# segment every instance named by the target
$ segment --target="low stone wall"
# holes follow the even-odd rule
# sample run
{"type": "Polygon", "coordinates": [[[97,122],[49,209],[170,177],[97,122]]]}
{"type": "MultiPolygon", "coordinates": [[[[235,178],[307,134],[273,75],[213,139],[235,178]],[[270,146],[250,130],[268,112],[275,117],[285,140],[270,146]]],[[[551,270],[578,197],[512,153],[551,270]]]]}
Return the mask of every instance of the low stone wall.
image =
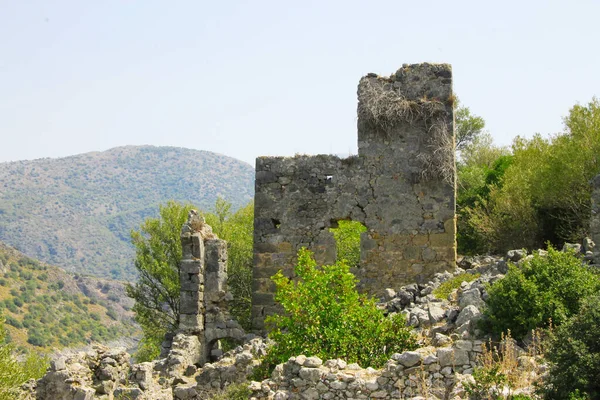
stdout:
{"type": "Polygon", "coordinates": [[[348,364],[342,360],[330,360],[323,362],[320,358],[300,356],[291,358],[288,362],[277,366],[270,380],[252,383],[250,387],[253,393],[252,400],[317,399],[402,399],[426,396],[430,399],[464,398],[464,391],[461,382],[468,378],[463,374],[471,374],[476,364],[476,360],[483,350],[483,341],[459,340],[450,347],[426,347],[393,355],[381,370],[359,368],[358,364],[348,364]]]}

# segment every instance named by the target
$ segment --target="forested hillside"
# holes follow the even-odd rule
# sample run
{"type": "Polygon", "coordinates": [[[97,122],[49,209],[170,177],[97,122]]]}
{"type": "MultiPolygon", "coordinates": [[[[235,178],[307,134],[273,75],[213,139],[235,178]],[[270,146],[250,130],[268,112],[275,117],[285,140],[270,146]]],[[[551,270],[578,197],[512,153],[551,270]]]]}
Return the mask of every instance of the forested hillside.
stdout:
{"type": "Polygon", "coordinates": [[[59,268],[43,263],[26,256],[14,249],[0,243],[0,313],[5,319],[5,327],[12,342],[21,347],[33,347],[53,350],[63,347],[79,346],[92,342],[104,342],[133,334],[136,329],[133,323],[132,301],[124,295],[123,283],[68,274],[59,268]]]}
{"type": "Polygon", "coordinates": [[[158,205],[172,199],[185,203],[190,202],[203,209],[209,209],[219,196],[229,201],[235,209],[252,199],[254,174],[252,166],[238,160],[210,152],[171,147],[125,146],[102,152],[93,152],[64,158],[0,163],[0,240],[30,256],[72,271],[119,279],[131,279],[133,275],[133,251],[129,235],[130,229],[139,227],[146,217],[158,215],[158,205]]]}

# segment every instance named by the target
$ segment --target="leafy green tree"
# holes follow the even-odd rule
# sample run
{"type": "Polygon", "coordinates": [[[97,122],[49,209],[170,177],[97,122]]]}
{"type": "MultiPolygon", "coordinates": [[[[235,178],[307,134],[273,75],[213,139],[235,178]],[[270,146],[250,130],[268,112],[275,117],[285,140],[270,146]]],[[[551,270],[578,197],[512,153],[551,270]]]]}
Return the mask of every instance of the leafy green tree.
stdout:
{"type": "Polygon", "coordinates": [[[262,367],[257,374],[265,376],[276,364],[287,361],[289,357],[303,354],[307,356],[317,356],[323,359],[342,358],[350,362],[356,362],[364,366],[381,367],[393,353],[415,348],[416,342],[405,322],[405,317],[399,314],[388,319],[375,305],[375,300],[358,293],[356,289],[357,280],[344,262],[318,268],[311,252],[303,248],[298,253],[298,260],[295,269],[297,280],[291,280],[280,271],[271,278],[276,286],[275,300],[283,306],[284,314],[269,316],[265,322],[273,328],[269,336],[275,343],[263,361],[262,367]]]}
{"type": "Polygon", "coordinates": [[[504,171],[499,184],[491,185],[488,197],[468,210],[470,224],[490,245],[490,251],[503,252],[507,249],[525,247],[530,248],[541,247],[547,240],[560,247],[566,241],[577,241],[587,234],[588,222],[590,213],[591,179],[600,172],[600,102],[595,97],[589,104],[573,106],[565,120],[565,129],[563,133],[547,138],[537,135],[530,139],[516,138],[512,146],[512,161],[504,171]]]}
{"type": "Polygon", "coordinates": [[[127,285],[127,295],[135,300],[133,310],[136,314],[135,318],[142,328],[143,337],[137,356],[139,361],[149,360],[158,356],[160,344],[167,332],[176,330],[179,325],[179,311],[180,283],[179,276],[182,253],[180,238],[181,228],[187,219],[188,213],[193,207],[189,205],[183,205],[174,201],[170,201],[165,205],[160,207],[159,212],[160,218],[148,218],[142,225],[139,231],[131,231],[132,241],[136,249],[135,266],[139,275],[137,283],[127,285]]]}
{"type": "Polygon", "coordinates": [[[366,232],[367,228],[358,221],[339,220],[337,228],[331,228],[330,230],[333,234],[336,241],[337,249],[337,261],[345,261],[350,267],[357,267],[360,262],[360,236],[362,232],[366,232]]]}
{"type": "Polygon", "coordinates": [[[469,108],[461,105],[457,99],[455,106],[456,106],[455,115],[455,147],[457,151],[462,152],[480,136],[481,136],[485,127],[485,122],[483,118],[472,114],[469,108]]]}
{"type": "Polygon", "coordinates": [[[254,204],[251,202],[234,213],[230,212],[232,204],[220,198],[215,203],[214,212],[205,214],[206,222],[213,227],[213,231],[222,239],[227,241],[228,247],[228,285],[234,299],[229,305],[231,313],[245,329],[251,329],[251,310],[253,251],[254,204]]]}

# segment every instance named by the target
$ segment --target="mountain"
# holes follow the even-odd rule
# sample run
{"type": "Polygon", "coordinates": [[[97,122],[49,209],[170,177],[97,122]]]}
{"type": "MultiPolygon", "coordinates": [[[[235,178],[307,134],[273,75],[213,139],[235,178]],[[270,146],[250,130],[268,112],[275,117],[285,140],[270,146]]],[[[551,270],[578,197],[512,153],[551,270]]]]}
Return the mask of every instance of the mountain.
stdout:
{"type": "Polygon", "coordinates": [[[201,209],[210,210],[219,195],[232,203],[234,208],[244,205],[253,198],[254,180],[254,168],[247,163],[215,153],[174,147],[127,146],[62,158],[0,163],[0,240],[30,256],[61,267],[68,271],[126,280],[134,279],[135,273],[132,261],[134,254],[129,235],[130,229],[138,229],[145,218],[158,215],[158,206],[171,199],[193,204],[201,209]]]}
{"type": "Polygon", "coordinates": [[[68,274],[61,269],[28,257],[10,247],[0,243],[0,313],[5,319],[5,326],[12,341],[20,347],[34,347],[54,350],[58,348],[79,346],[92,342],[107,342],[123,336],[129,336],[137,330],[133,322],[133,314],[131,310],[134,301],[126,297],[123,283],[109,280],[68,274]]]}

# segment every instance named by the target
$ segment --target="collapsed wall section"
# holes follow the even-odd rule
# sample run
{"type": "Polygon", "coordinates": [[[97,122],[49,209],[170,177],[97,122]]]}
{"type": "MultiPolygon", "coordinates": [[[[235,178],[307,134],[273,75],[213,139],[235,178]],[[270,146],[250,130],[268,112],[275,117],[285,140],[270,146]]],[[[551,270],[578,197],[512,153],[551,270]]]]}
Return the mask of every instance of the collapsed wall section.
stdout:
{"type": "Polygon", "coordinates": [[[444,64],[406,65],[393,75],[385,78],[370,74],[360,80],[358,91],[358,155],[343,159],[333,156],[261,157],[256,160],[253,291],[253,323],[255,328],[262,329],[265,316],[276,311],[273,286],[269,278],[281,269],[292,278],[296,251],[304,246],[314,251],[318,263],[333,263],[336,258],[335,240],[329,230],[340,220],[357,220],[368,228],[361,236],[361,263],[353,271],[360,280],[360,289],[378,296],[386,287],[398,287],[406,283],[427,281],[435,273],[452,267],[456,260],[454,125],[451,67],[444,64]]]}

